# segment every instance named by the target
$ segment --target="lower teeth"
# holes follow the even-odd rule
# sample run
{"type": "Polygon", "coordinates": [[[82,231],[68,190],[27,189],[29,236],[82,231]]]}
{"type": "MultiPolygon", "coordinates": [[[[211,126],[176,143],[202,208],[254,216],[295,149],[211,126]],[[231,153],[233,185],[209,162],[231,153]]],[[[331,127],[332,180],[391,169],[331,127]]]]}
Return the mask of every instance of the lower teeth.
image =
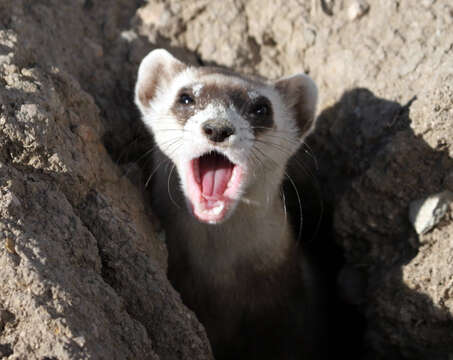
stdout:
{"type": "Polygon", "coordinates": [[[202,208],[200,212],[211,215],[219,215],[223,209],[225,204],[223,203],[219,203],[218,205],[212,208],[208,209],[204,209],[202,208]]]}

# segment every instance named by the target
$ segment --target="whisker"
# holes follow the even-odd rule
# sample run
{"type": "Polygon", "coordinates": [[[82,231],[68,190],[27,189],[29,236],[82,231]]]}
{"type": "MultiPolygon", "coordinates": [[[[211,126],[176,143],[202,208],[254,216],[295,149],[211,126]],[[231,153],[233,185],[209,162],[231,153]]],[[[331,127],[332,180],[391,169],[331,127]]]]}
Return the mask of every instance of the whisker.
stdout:
{"type": "Polygon", "coordinates": [[[255,141],[262,144],[269,145],[281,151],[286,155],[291,156],[293,155],[293,151],[291,149],[287,148],[282,145],[272,142],[259,139],[256,139],[255,141]]]}
{"type": "Polygon", "coordinates": [[[288,130],[280,130],[273,128],[275,127],[261,126],[250,126],[250,128],[255,129],[264,129],[271,130],[275,132],[277,132],[294,133],[288,130]]]}
{"type": "MultiPolygon", "coordinates": [[[[256,157],[259,162],[260,163],[263,170],[270,169],[272,172],[273,170],[267,166],[266,165],[259,157],[256,153],[255,155],[256,157]]],[[[266,208],[269,207],[271,200],[269,194],[269,193],[266,188],[266,208]]],[[[260,151],[262,155],[265,156],[260,150],[261,149],[255,148],[259,153],[260,151]]]]}
{"type": "MultiPolygon", "coordinates": [[[[309,167],[307,166],[301,161],[296,157],[294,157],[290,160],[294,163],[310,178],[316,182],[317,182],[315,174],[311,171],[309,167]]],[[[315,170],[317,171],[316,168],[315,170]]]]}
{"type": "Polygon", "coordinates": [[[319,165],[315,155],[314,154],[314,153],[310,146],[304,141],[302,143],[302,149],[312,160],[314,164],[317,171],[319,171],[319,165]],[[305,145],[308,149],[308,150],[304,148],[305,145]]]}
{"type": "MultiPolygon", "coordinates": [[[[294,131],[284,130],[279,130],[272,127],[260,126],[249,126],[247,127],[241,127],[238,129],[243,130],[256,129],[271,130],[273,134],[279,134],[277,133],[286,134],[290,134],[294,136],[294,131]]],[[[261,134],[259,135],[265,135],[263,134],[265,133],[261,134]]]]}
{"type": "Polygon", "coordinates": [[[122,150],[117,158],[115,162],[118,164],[122,162],[121,161],[124,154],[125,155],[127,150],[131,145],[139,140],[139,138],[140,137],[136,136],[126,144],[124,145],[122,150]]]}
{"type": "Polygon", "coordinates": [[[287,214],[286,199],[283,189],[280,189],[280,193],[282,198],[282,203],[284,214],[284,225],[281,232],[280,238],[282,238],[287,226],[288,222],[287,214]]]}
{"type": "Polygon", "coordinates": [[[176,129],[168,128],[160,128],[156,130],[156,132],[171,131],[176,131],[183,132],[187,130],[183,129],[178,129],[174,128],[176,129]]]}
{"type": "MultiPolygon", "coordinates": [[[[299,141],[286,137],[277,134],[289,134],[294,135],[294,133],[290,131],[273,129],[272,127],[258,126],[252,126],[249,128],[256,129],[263,129],[272,130],[272,133],[266,133],[260,134],[260,137],[271,137],[277,139],[281,139],[285,142],[289,142],[295,145],[300,145],[299,141]]],[[[319,170],[319,165],[313,151],[305,141],[301,141],[301,146],[302,150],[310,157],[315,165],[316,170],[319,170]]],[[[252,138],[247,139],[256,141],[260,139],[252,138]]],[[[243,130],[250,129],[247,127],[242,127],[243,130]]]]}
{"type": "Polygon", "coordinates": [[[293,152],[283,146],[282,145],[271,142],[255,139],[256,142],[271,146],[276,149],[280,151],[284,154],[289,156],[292,159],[290,160],[296,162],[305,173],[310,177],[314,179],[316,178],[312,171],[311,172],[310,168],[301,163],[298,158],[294,156],[293,152]]]}
{"type": "MultiPolygon", "coordinates": [[[[289,180],[296,193],[296,194],[298,201],[299,210],[300,216],[300,221],[297,240],[298,238],[298,241],[301,237],[303,220],[303,215],[302,204],[300,196],[296,186],[293,180],[287,172],[285,170],[284,174],[289,180]]],[[[254,149],[258,151],[265,158],[272,162],[276,166],[278,166],[277,162],[271,157],[266,155],[263,151],[256,146],[254,146],[254,149]]]]}
{"type": "MultiPolygon", "coordinates": [[[[261,154],[264,160],[265,159],[269,160],[277,167],[279,167],[277,163],[272,157],[268,156],[257,146],[253,146],[252,149],[253,152],[253,149],[261,154]]],[[[260,158],[259,160],[259,156],[256,155],[260,162],[264,170],[275,171],[275,169],[271,168],[264,163],[260,158]]],[[[268,206],[270,202],[270,200],[269,193],[266,193],[266,202],[268,206]]]]}
{"type": "Polygon", "coordinates": [[[277,134],[274,134],[264,133],[259,135],[261,136],[259,137],[268,137],[282,140],[283,142],[287,142],[295,145],[299,145],[301,142],[297,140],[289,138],[290,137],[285,136],[281,136],[277,134]]]}
{"type": "Polygon", "coordinates": [[[298,159],[293,159],[293,160],[297,161],[291,165],[296,165],[301,168],[304,172],[309,174],[311,179],[312,179],[311,183],[314,187],[317,197],[319,208],[319,214],[314,231],[311,237],[310,241],[311,241],[315,238],[319,231],[321,224],[324,212],[324,204],[322,194],[322,190],[318,180],[316,176],[311,172],[303,165],[299,161],[298,159]]]}
{"type": "Polygon", "coordinates": [[[289,174],[285,172],[285,175],[289,180],[296,193],[297,198],[298,202],[300,216],[299,217],[300,220],[299,225],[298,235],[296,239],[298,244],[301,238],[303,222],[303,213],[302,202],[299,193],[295,184],[293,180],[289,175],[289,174]]]}
{"type": "MultiPolygon", "coordinates": [[[[253,149],[254,149],[262,155],[263,159],[268,159],[275,163],[276,165],[276,163],[271,157],[266,155],[260,148],[259,150],[259,147],[254,145],[252,148],[253,149]]],[[[264,163],[263,164],[263,165],[266,170],[266,167],[264,163]]]]}
{"type": "MultiPolygon", "coordinates": [[[[148,150],[133,162],[139,162],[146,156],[150,154],[155,151],[156,147],[157,149],[157,144],[156,144],[149,150],[148,150]]],[[[127,169],[123,174],[122,177],[127,177],[127,176],[130,172],[130,170],[131,168],[127,169]]]]}
{"type": "Polygon", "coordinates": [[[180,138],[176,138],[164,151],[169,151],[172,146],[176,145],[175,149],[174,149],[167,155],[168,156],[159,162],[159,163],[152,172],[148,178],[145,184],[145,188],[147,187],[152,178],[158,170],[162,165],[163,164],[167,162],[171,162],[170,157],[173,154],[183,145],[181,144],[180,143],[178,147],[178,142],[182,139],[180,138]]]}
{"type": "MultiPolygon", "coordinates": [[[[137,161],[141,160],[144,157],[151,154],[157,150],[160,149],[159,145],[156,143],[152,148],[148,150],[137,159],[137,161]]],[[[166,146],[168,143],[170,147],[172,145],[174,140],[179,140],[179,138],[172,138],[162,143],[161,146],[166,146]]]]}
{"type": "Polygon", "coordinates": [[[255,149],[252,146],[250,154],[254,156],[254,160],[256,160],[255,164],[257,165],[261,165],[261,166],[264,170],[266,167],[262,160],[261,160],[253,150],[255,149]]]}
{"type": "MultiPolygon", "coordinates": [[[[271,137],[277,139],[281,139],[286,142],[289,142],[295,145],[299,145],[300,143],[299,141],[286,137],[280,136],[277,134],[289,134],[294,135],[294,133],[290,131],[273,129],[272,127],[258,126],[252,126],[249,128],[256,129],[263,129],[272,130],[272,133],[264,133],[259,135],[262,137],[271,137]]],[[[319,165],[313,151],[308,144],[303,140],[301,143],[303,150],[313,161],[317,170],[319,170],[319,165]],[[308,148],[308,150],[304,148],[304,146],[308,148]]],[[[248,140],[260,140],[255,138],[251,138],[248,140]]],[[[248,129],[246,126],[240,129],[248,129]]]]}
{"type": "Polygon", "coordinates": [[[168,176],[167,185],[167,192],[169,196],[170,199],[175,206],[179,209],[181,209],[181,207],[176,203],[171,194],[170,187],[170,181],[174,168],[175,170],[176,165],[174,163],[173,165],[168,176]]]}
{"type": "Polygon", "coordinates": [[[163,163],[168,162],[166,161],[170,161],[170,159],[165,159],[163,160],[157,165],[148,178],[145,184],[145,188],[147,188],[150,181],[154,175],[163,163]]]}
{"type": "MultiPolygon", "coordinates": [[[[256,142],[251,148],[251,152],[259,161],[262,167],[268,171],[274,171],[276,170],[264,162],[265,160],[277,167],[282,166],[277,163],[277,161],[263,151],[259,146],[260,142],[256,142]]],[[[284,175],[288,180],[294,190],[297,200],[299,215],[299,223],[297,235],[298,244],[300,241],[302,236],[303,222],[303,205],[301,196],[294,180],[285,170],[284,175]]],[[[294,163],[298,166],[313,179],[318,194],[320,194],[321,190],[314,174],[296,158],[294,163]]],[[[311,241],[315,238],[320,229],[324,208],[323,203],[321,198],[319,205],[320,205],[320,213],[317,221],[315,230],[310,240],[311,241]]],[[[285,219],[287,219],[287,215],[286,200],[284,192],[282,194],[282,200],[284,203],[285,219]]],[[[262,145],[267,144],[261,142],[262,145]]],[[[284,149],[280,149],[281,151],[285,151],[284,149]]]]}

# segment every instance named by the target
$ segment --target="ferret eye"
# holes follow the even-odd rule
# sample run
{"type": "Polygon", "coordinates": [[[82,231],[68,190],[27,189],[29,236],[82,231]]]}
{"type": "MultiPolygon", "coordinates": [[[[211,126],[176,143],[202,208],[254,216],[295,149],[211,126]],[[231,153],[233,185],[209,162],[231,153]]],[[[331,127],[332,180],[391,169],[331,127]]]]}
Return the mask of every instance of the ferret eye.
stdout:
{"type": "Polygon", "coordinates": [[[270,112],[269,106],[267,104],[263,103],[259,103],[252,107],[251,112],[253,115],[258,116],[265,116],[269,114],[270,112]]]}
{"type": "Polygon", "coordinates": [[[193,98],[189,95],[186,93],[184,93],[180,95],[178,102],[181,104],[186,105],[190,105],[194,103],[195,102],[193,98]]]}

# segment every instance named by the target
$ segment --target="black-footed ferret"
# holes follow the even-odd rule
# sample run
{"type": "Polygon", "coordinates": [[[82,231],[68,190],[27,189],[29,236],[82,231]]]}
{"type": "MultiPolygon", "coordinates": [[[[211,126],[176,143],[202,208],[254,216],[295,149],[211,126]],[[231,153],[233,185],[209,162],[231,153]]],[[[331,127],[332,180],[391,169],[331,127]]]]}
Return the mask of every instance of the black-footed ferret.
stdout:
{"type": "Polygon", "coordinates": [[[163,49],[151,51],[141,62],[135,92],[135,101],[143,116],[143,121],[153,135],[158,148],[153,155],[155,170],[152,188],[153,209],[159,217],[165,229],[169,254],[169,279],[205,327],[217,359],[314,359],[311,307],[313,302],[311,270],[300,251],[286,215],[281,188],[289,158],[296,152],[313,125],[317,96],[317,87],[307,75],[299,74],[273,82],[243,76],[220,68],[187,66],[163,49]]]}

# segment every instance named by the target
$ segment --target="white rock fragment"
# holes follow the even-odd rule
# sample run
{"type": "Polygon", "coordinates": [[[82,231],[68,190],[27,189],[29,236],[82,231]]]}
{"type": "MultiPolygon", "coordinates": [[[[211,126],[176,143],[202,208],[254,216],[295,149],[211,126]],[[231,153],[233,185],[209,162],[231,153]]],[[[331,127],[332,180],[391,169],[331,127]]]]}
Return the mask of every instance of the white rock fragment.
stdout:
{"type": "Polygon", "coordinates": [[[353,2],[352,2],[348,9],[348,16],[351,21],[352,21],[356,20],[360,18],[368,12],[370,7],[367,1],[363,0],[357,0],[353,2]]]}
{"type": "Polygon", "coordinates": [[[138,37],[137,33],[132,30],[121,31],[120,37],[130,43],[131,43],[135,40],[139,38],[138,37]]]}
{"type": "Polygon", "coordinates": [[[437,225],[447,212],[449,204],[453,201],[453,193],[449,191],[445,191],[440,193],[432,195],[426,198],[413,201],[409,207],[409,218],[415,230],[419,234],[424,234],[431,230],[435,226],[437,225]]]}
{"type": "Polygon", "coordinates": [[[427,8],[432,6],[436,0],[422,0],[421,2],[424,7],[428,7],[427,8]]]}
{"type": "Polygon", "coordinates": [[[0,206],[6,208],[18,208],[21,206],[21,202],[17,196],[13,193],[9,191],[4,192],[3,195],[0,191],[0,206]]]}

